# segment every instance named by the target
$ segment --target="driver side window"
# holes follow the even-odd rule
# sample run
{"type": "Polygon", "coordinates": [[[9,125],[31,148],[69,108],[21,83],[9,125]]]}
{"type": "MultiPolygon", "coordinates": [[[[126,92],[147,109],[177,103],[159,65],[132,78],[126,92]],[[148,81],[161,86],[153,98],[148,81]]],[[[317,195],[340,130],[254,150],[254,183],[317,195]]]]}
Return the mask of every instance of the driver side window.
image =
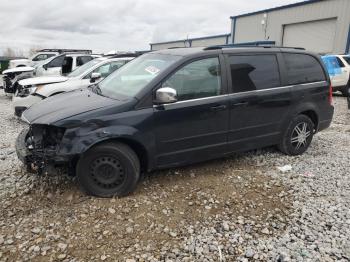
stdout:
{"type": "Polygon", "coordinates": [[[62,67],[65,56],[60,56],[55,58],[48,64],[48,68],[61,67],[62,67]]]}
{"type": "Polygon", "coordinates": [[[177,95],[178,101],[182,101],[187,100],[207,97],[216,96],[221,94],[221,80],[220,65],[218,57],[208,58],[192,62],[186,65],[177,71],[169,78],[163,83],[162,87],[171,87],[177,91],[177,95]]]}

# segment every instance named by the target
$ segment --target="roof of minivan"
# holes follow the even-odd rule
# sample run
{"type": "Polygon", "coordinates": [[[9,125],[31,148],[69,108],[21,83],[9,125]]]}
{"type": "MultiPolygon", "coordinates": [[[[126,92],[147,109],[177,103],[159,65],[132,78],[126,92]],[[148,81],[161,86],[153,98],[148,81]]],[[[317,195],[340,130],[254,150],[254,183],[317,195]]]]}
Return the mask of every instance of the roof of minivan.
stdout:
{"type": "Polygon", "coordinates": [[[193,48],[173,48],[165,49],[154,51],[152,51],[152,53],[161,54],[165,54],[182,56],[191,55],[197,53],[202,53],[204,48],[202,47],[197,47],[193,48]]]}
{"type": "Polygon", "coordinates": [[[225,53],[254,52],[282,52],[305,53],[311,53],[307,51],[299,48],[294,48],[269,46],[253,46],[249,47],[245,46],[238,46],[236,47],[227,47],[205,50],[206,47],[184,48],[173,48],[154,51],[151,53],[165,54],[183,56],[199,54],[208,53],[213,53],[213,51],[216,51],[216,53],[221,52],[225,53]]]}

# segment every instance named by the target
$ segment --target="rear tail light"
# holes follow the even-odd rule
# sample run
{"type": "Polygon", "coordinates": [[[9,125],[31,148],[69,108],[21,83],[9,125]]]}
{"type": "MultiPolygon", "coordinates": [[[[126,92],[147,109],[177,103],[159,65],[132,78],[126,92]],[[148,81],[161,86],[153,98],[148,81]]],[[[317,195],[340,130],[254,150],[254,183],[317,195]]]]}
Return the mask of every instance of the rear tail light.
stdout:
{"type": "Polygon", "coordinates": [[[329,91],[328,100],[330,105],[333,105],[333,89],[331,83],[329,87],[329,91]]]}

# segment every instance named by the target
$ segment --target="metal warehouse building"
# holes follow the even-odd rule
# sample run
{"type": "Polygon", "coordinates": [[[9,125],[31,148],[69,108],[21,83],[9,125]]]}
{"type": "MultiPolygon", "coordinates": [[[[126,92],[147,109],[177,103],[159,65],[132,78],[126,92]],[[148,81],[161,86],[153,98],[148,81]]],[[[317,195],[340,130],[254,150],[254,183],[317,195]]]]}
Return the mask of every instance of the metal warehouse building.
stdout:
{"type": "Polygon", "coordinates": [[[171,41],[167,42],[155,43],[151,43],[150,46],[151,50],[156,50],[165,49],[173,47],[198,47],[202,46],[219,45],[227,44],[231,43],[231,38],[230,34],[224,34],[220,35],[217,35],[205,37],[196,38],[192,38],[180,40],[171,41]]]}
{"type": "Polygon", "coordinates": [[[310,0],[293,4],[246,14],[231,17],[231,23],[232,43],[237,43],[261,40],[268,40],[275,41],[276,45],[305,47],[306,49],[321,53],[349,53],[350,35],[350,0],[310,0]]]}
{"type": "Polygon", "coordinates": [[[150,44],[152,50],[157,50],[172,47],[206,46],[231,43],[235,44],[259,41],[274,41],[276,45],[298,47],[302,47],[322,54],[329,53],[349,53],[350,43],[350,0],[310,0],[287,5],[263,10],[231,17],[231,34],[218,35],[209,37],[197,38],[150,44]]]}

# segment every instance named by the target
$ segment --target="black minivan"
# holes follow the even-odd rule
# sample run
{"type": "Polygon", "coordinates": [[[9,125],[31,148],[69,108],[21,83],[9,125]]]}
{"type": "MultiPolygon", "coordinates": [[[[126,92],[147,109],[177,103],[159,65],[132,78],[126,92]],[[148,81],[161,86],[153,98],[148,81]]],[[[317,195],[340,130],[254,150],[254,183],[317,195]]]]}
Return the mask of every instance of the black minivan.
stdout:
{"type": "Polygon", "coordinates": [[[89,194],[104,197],[127,195],[135,189],[140,173],[163,168],[174,167],[221,157],[235,152],[275,145],[283,152],[290,155],[299,155],[307,150],[315,133],[329,127],[333,116],[332,91],[329,78],[319,56],[299,49],[271,47],[231,47],[214,46],[205,48],[183,48],[163,50],[145,54],[132,61],[96,85],[48,98],[25,111],[22,118],[30,127],[21,132],[16,143],[17,155],[30,169],[41,170],[49,166],[65,166],[71,169],[82,187],[89,194]]]}

